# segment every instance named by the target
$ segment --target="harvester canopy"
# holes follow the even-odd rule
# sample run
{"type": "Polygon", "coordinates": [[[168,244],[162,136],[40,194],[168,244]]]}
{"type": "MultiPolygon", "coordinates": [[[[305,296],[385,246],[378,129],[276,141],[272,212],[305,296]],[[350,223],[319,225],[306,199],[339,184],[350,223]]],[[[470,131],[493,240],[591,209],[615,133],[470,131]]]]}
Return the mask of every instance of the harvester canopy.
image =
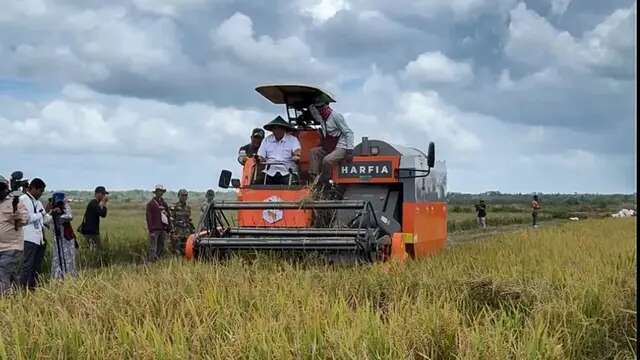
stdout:
{"type": "Polygon", "coordinates": [[[264,85],[256,88],[255,90],[274,104],[285,105],[298,108],[306,107],[313,102],[316,97],[323,95],[330,102],[335,102],[334,97],[328,92],[316,87],[301,85],[264,85]]]}

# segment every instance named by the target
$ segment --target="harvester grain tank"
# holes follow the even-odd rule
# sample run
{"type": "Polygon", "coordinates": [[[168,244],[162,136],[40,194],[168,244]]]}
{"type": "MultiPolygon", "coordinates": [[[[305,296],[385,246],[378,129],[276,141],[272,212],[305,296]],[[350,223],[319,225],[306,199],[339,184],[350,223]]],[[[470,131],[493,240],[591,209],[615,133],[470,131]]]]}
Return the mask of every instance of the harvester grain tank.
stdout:
{"type": "Polygon", "coordinates": [[[353,160],[337,164],[332,170],[330,196],[319,199],[315,196],[308,175],[311,149],[320,144],[321,136],[320,125],[308,114],[308,107],[320,94],[325,96],[332,102],[336,102],[331,94],[315,87],[296,85],[269,85],[256,88],[257,92],[273,103],[285,106],[287,118],[301,144],[301,157],[298,164],[299,183],[286,185],[266,185],[259,175],[265,165],[252,158],[245,162],[240,179],[231,179],[231,172],[225,169],[220,176],[219,187],[226,188],[232,186],[238,189],[237,201],[215,201],[211,203],[195,234],[189,237],[185,250],[186,257],[190,259],[238,251],[277,251],[318,252],[333,256],[344,255],[370,261],[384,261],[390,259],[418,258],[433,254],[445,247],[447,235],[446,170],[443,162],[435,162],[435,145],[429,142],[427,153],[415,148],[396,145],[366,137],[354,147],[353,160]],[[234,210],[235,216],[228,215],[234,210]]]}

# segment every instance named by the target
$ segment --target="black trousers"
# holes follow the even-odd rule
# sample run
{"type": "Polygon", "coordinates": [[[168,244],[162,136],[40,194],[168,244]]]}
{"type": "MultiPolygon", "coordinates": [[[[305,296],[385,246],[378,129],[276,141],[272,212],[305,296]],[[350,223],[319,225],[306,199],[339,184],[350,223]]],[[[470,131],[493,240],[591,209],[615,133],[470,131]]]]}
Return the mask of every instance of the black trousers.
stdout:
{"type": "Polygon", "coordinates": [[[23,259],[22,270],[20,278],[20,282],[23,287],[30,289],[34,289],[37,284],[39,276],[42,271],[42,265],[45,254],[45,246],[36,244],[25,240],[24,244],[23,259]]]}
{"type": "Polygon", "coordinates": [[[289,179],[292,175],[292,185],[294,185],[298,183],[296,175],[286,174],[288,175],[282,175],[279,173],[277,173],[273,176],[266,175],[266,184],[271,185],[288,185],[289,183],[289,179]]]}

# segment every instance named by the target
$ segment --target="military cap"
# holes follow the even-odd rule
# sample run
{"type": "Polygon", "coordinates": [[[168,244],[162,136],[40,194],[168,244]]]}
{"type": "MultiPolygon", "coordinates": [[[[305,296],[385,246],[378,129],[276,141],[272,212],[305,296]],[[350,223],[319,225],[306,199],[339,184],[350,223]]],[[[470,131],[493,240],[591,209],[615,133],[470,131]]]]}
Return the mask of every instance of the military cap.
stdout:
{"type": "Polygon", "coordinates": [[[263,138],[265,137],[265,133],[263,129],[259,128],[256,128],[252,130],[251,137],[256,137],[263,138]]]}
{"type": "Polygon", "coordinates": [[[178,192],[178,196],[184,195],[188,195],[188,191],[185,189],[180,189],[178,192]]]}

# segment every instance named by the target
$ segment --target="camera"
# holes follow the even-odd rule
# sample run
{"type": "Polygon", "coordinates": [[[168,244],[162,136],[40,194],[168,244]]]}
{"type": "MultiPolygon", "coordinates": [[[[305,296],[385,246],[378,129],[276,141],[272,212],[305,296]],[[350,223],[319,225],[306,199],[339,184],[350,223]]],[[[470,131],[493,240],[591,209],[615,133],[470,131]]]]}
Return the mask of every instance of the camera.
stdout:
{"type": "Polygon", "coordinates": [[[20,171],[15,171],[11,174],[10,181],[10,191],[12,192],[19,191],[24,192],[29,185],[29,180],[27,179],[23,179],[23,173],[20,171]]]}

